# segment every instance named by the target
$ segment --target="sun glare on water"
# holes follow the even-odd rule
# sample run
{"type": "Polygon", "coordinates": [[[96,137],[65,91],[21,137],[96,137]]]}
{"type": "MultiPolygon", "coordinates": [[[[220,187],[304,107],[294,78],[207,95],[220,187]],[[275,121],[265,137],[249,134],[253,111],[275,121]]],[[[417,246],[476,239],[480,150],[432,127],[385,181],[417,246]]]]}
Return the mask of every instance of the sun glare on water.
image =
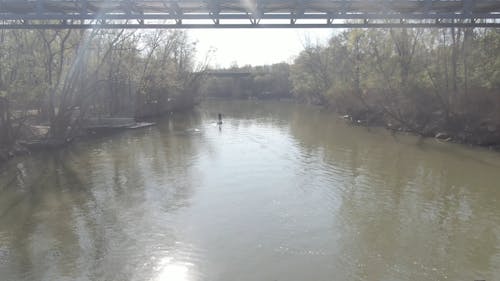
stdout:
{"type": "Polygon", "coordinates": [[[193,281],[189,277],[189,268],[187,264],[177,263],[172,263],[172,259],[168,258],[160,263],[160,268],[159,273],[153,281],[193,281]]]}

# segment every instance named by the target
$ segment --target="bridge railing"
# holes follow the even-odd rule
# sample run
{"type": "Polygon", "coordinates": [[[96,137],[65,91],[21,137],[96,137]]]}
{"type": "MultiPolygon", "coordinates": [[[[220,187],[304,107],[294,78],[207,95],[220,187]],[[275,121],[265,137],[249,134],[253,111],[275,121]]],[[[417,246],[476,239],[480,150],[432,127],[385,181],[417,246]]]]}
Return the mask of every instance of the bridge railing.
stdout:
{"type": "Polygon", "coordinates": [[[247,0],[243,1],[221,0],[131,0],[0,0],[0,28],[90,28],[94,27],[115,28],[212,28],[269,27],[341,27],[358,26],[362,27],[393,26],[473,26],[498,27],[500,18],[500,1],[494,0],[293,0],[247,0]]]}

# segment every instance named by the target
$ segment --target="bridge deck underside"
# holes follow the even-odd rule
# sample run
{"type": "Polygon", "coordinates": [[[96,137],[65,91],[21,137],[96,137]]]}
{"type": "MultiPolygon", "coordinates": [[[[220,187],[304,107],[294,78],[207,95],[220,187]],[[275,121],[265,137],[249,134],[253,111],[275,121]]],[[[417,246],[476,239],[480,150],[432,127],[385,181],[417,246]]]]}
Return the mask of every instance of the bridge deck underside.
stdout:
{"type": "Polygon", "coordinates": [[[330,27],[352,25],[368,26],[375,25],[428,25],[432,26],[461,25],[499,27],[500,11],[500,1],[496,0],[290,0],[180,0],[176,1],[170,0],[0,0],[0,28],[21,28],[54,27],[58,25],[75,28],[85,28],[94,26],[126,28],[155,27],[175,27],[180,28],[205,27],[330,27]],[[354,20],[347,23],[338,20],[354,20]]]}

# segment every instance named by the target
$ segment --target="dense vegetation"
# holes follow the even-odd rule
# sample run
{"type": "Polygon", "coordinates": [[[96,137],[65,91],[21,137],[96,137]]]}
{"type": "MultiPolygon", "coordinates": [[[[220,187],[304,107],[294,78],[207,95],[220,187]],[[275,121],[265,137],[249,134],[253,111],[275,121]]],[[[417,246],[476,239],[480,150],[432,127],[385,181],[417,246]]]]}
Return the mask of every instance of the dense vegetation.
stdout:
{"type": "MultiPolygon", "coordinates": [[[[359,29],[347,30],[332,37],[326,46],[309,45],[300,53],[289,69],[283,66],[286,71],[267,72],[266,81],[273,81],[289,75],[290,89],[294,96],[301,101],[330,107],[356,123],[386,126],[395,130],[409,131],[426,136],[436,136],[457,141],[482,145],[500,145],[500,31],[493,29],[477,29],[451,28],[447,29],[359,29]]],[[[239,88],[244,89],[254,89],[252,93],[226,87],[232,80],[210,82],[214,85],[226,85],[208,93],[225,91],[245,96],[256,96],[267,91],[272,97],[277,84],[263,84],[254,76],[239,88]]],[[[287,89],[282,83],[278,88],[287,89]]]]}
{"type": "Polygon", "coordinates": [[[64,30],[0,30],[0,159],[2,149],[11,147],[20,139],[39,138],[68,139],[80,133],[85,119],[97,116],[125,116],[138,118],[157,115],[195,105],[199,92],[207,96],[240,98],[295,98],[304,102],[323,105],[335,110],[356,123],[385,126],[395,130],[409,131],[423,135],[482,145],[500,145],[500,30],[492,29],[449,28],[445,29],[360,29],[346,30],[332,37],[326,45],[307,45],[291,65],[283,63],[268,66],[232,68],[210,71],[211,75],[204,77],[205,66],[197,67],[193,61],[195,49],[183,31],[134,32],[101,30],[80,31],[64,30]]]}
{"type": "Polygon", "coordinates": [[[193,105],[200,76],[193,60],[194,45],[189,42],[185,32],[177,31],[159,31],[144,33],[102,30],[81,31],[69,30],[0,30],[0,147],[9,147],[21,138],[28,138],[33,134],[49,138],[68,138],[78,133],[85,118],[99,116],[112,116],[145,117],[193,105]],[[45,125],[47,132],[36,132],[41,126],[34,125],[45,125]]]}
{"type": "Polygon", "coordinates": [[[500,144],[500,34],[498,30],[454,29],[426,29],[350,30],[333,37],[326,47],[308,47],[297,58],[291,72],[294,93],[299,98],[310,102],[326,104],[360,122],[381,124],[392,128],[412,131],[427,136],[448,136],[459,141],[487,145],[500,144]]]}

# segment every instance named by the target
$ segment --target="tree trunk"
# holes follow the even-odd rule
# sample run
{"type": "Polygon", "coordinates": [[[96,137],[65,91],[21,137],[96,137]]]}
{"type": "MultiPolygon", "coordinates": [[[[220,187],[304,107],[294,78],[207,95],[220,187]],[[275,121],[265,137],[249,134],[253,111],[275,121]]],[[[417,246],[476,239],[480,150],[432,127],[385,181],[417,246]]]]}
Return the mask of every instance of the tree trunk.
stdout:
{"type": "Polygon", "coordinates": [[[12,133],[11,135],[12,130],[10,120],[10,116],[9,103],[7,99],[0,97],[0,143],[4,145],[8,145],[12,143],[12,133]]]}

